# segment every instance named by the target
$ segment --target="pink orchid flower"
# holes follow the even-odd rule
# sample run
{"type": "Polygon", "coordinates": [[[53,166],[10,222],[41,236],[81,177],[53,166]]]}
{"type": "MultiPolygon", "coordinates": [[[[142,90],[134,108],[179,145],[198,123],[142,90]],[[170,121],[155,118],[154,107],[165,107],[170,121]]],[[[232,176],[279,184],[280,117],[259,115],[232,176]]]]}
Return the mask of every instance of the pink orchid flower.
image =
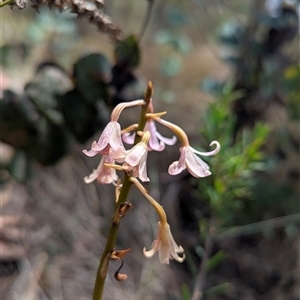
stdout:
{"type": "Polygon", "coordinates": [[[185,169],[187,169],[191,175],[197,178],[201,177],[205,177],[211,175],[211,173],[209,170],[209,166],[200,158],[195,154],[206,156],[210,156],[214,155],[218,153],[220,149],[220,145],[218,141],[213,141],[209,146],[216,145],[216,149],[212,151],[208,152],[200,152],[196,150],[190,146],[185,146],[180,149],[181,155],[179,160],[172,163],[169,167],[168,171],[170,175],[176,175],[180,173],[185,169]]]}
{"type": "Polygon", "coordinates": [[[169,224],[167,222],[163,224],[160,222],[158,222],[158,235],[156,241],[155,239],[152,245],[152,249],[148,251],[144,247],[143,252],[146,257],[152,257],[158,250],[159,252],[159,258],[161,263],[168,264],[170,259],[174,259],[178,261],[178,262],[182,262],[185,260],[184,249],[175,242],[171,232],[169,224]],[[177,254],[183,254],[183,256],[182,257],[177,254]]]}
{"type": "Polygon", "coordinates": [[[101,184],[106,184],[115,183],[118,179],[115,169],[105,166],[105,163],[112,164],[116,163],[115,162],[111,157],[107,155],[103,155],[97,169],[94,169],[92,173],[84,178],[85,183],[90,183],[97,179],[98,183],[101,184]]]}
{"type": "Polygon", "coordinates": [[[95,140],[92,144],[91,148],[92,149],[88,151],[83,149],[83,153],[88,156],[92,157],[99,153],[99,154],[104,155],[109,155],[116,160],[123,163],[125,155],[124,156],[125,150],[121,138],[121,128],[119,123],[115,121],[110,121],[104,129],[97,143],[95,140]]]}
{"type": "Polygon", "coordinates": [[[126,157],[125,158],[125,162],[123,165],[124,170],[130,173],[131,176],[140,178],[140,180],[144,182],[149,181],[149,179],[147,176],[146,161],[147,163],[148,148],[146,143],[142,141],[136,145],[130,150],[126,153],[128,153],[126,157]]]}
{"type": "MultiPolygon", "coordinates": [[[[172,138],[167,138],[162,136],[157,130],[155,123],[153,119],[148,119],[145,126],[144,131],[149,131],[151,135],[150,139],[148,144],[149,150],[159,151],[163,151],[165,148],[165,144],[168,145],[173,145],[176,143],[177,139],[174,135],[172,138]]],[[[133,144],[134,142],[135,137],[135,133],[131,134],[130,133],[126,133],[122,135],[122,137],[123,141],[128,144],[133,144]]]]}

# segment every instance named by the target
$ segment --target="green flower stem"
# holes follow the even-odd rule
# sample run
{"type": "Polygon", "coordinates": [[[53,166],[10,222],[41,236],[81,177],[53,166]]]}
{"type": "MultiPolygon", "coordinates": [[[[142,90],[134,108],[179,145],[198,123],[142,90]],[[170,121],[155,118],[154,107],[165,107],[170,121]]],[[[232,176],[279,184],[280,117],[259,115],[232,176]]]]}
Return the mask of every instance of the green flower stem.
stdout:
{"type": "MultiPolygon", "coordinates": [[[[97,273],[94,289],[93,296],[93,300],[101,300],[103,295],[104,285],[108,269],[111,254],[114,250],[116,242],[120,224],[120,222],[116,222],[114,216],[118,211],[120,207],[127,199],[132,183],[129,176],[124,172],[124,178],[118,199],[116,203],[108,236],[104,250],[101,257],[100,262],[97,273]]],[[[152,84],[153,83],[149,82],[145,94],[145,100],[146,104],[142,108],[139,123],[136,131],[143,131],[145,125],[147,120],[146,113],[147,113],[151,98],[153,94],[153,89],[152,84]]],[[[142,139],[136,134],[135,146],[138,142],[142,139]]]]}
{"type": "Polygon", "coordinates": [[[159,217],[160,221],[162,225],[166,225],[167,223],[167,217],[165,212],[163,208],[154,198],[149,195],[147,191],[139,181],[135,178],[131,177],[130,180],[139,190],[150,203],[156,211],[159,217]]]}
{"type": "MultiPolygon", "coordinates": [[[[112,222],[108,236],[105,248],[102,255],[98,269],[94,289],[93,300],[101,300],[102,298],[103,290],[108,268],[110,257],[110,255],[114,250],[117,238],[120,223],[112,222]]],[[[124,181],[120,193],[118,200],[115,207],[115,213],[121,204],[125,202],[127,198],[132,184],[127,174],[125,174],[124,181]]]]}
{"type": "Polygon", "coordinates": [[[13,3],[14,2],[16,1],[14,0],[6,0],[8,1],[0,2],[0,7],[4,7],[5,6],[13,3]]]}
{"type": "MultiPolygon", "coordinates": [[[[148,108],[151,102],[151,99],[153,95],[153,87],[152,82],[148,82],[148,86],[145,92],[144,99],[146,103],[147,104],[143,106],[141,111],[140,118],[136,132],[140,131],[144,131],[143,130],[147,121],[147,119],[146,115],[148,112],[148,108]]],[[[136,134],[134,143],[135,145],[141,141],[141,137],[140,136],[136,134]]]]}

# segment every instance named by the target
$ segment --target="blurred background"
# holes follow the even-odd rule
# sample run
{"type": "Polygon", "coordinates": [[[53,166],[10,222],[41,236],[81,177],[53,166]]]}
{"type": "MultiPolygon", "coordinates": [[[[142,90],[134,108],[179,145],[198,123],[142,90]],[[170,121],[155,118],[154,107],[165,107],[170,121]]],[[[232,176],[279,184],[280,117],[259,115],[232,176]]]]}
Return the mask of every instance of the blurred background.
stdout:
{"type": "MultiPolygon", "coordinates": [[[[117,282],[113,275],[119,264],[112,261],[106,283],[104,299],[245,300],[300,300],[299,243],[300,239],[299,166],[300,126],[299,1],[267,0],[201,0],[87,1],[23,1],[1,7],[0,126],[1,152],[0,187],[1,198],[0,233],[0,295],[3,300],[74,299],[91,299],[96,272],[109,227],[114,204],[114,187],[95,183],[87,185],[82,180],[99,164],[99,158],[88,158],[82,154],[100,134],[109,119],[110,112],[118,103],[142,98],[148,80],[153,82],[155,111],[168,111],[165,118],[179,125],[188,133],[192,146],[201,151],[208,151],[211,140],[218,140],[222,147],[219,154],[207,160],[213,175],[198,180],[185,173],[171,177],[167,171],[169,165],[179,157],[179,143],[161,152],[150,152],[148,160],[148,175],[151,180],[145,187],[165,207],[175,240],[185,249],[186,261],[182,264],[171,261],[170,265],[161,265],[157,256],[147,260],[143,255],[142,247],[149,249],[157,233],[157,218],[141,195],[132,189],[129,200],[134,207],[123,221],[117,243],[118,248],[132,248],[121,271],[129,276],[125,282],[117,282]]],[[[124,127],[137,122],[140,110],[125,110],[120,121],[124,127]]],[[[173,133],[157,125],[162,134],[171,137],[173,133]]]]}

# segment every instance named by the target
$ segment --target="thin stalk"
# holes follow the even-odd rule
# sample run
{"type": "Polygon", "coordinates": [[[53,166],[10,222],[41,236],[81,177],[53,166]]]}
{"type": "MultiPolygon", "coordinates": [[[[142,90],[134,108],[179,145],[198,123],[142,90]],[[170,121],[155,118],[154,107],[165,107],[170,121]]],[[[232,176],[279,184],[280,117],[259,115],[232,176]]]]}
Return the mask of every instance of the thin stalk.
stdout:
{"type": "MultiPolygon", "coordinates": [[[[148,82],[148,87],[145,93],[144,99],[146,103],[142,108],[138,125],[136,132],[141,131],[143,131],[147,121],[147,117],[146,114],[148,113],[148,109],[150,102],[151,104],[151,99],[153,95],[153,87],[152,82],[148,82]]],[[[134,143],[135,145],[141,141],[141,137],[140,136],[136,134],[134,143]]]]}
{"type": "Polygon", "coordinates": [[[139,42],[141,41],[142,37],[143,37],[149,23],[151,16],[153,10],[154,0],[148,0],[148,4],[145,18],[143,23],[142,28],[139,34],[139,42]]]}
{"type": "Polygon", "coordinates": [[[289,215],[288,215],[261,221],[237,227],[230,228],[226,230],[226,229],[222,232],[216,235],[215,239],[217,240],[232,239],[247,235],[249,235],[259,233],[269,229],[273,230],[274,229],[284,227],[290,224],[293,225],[291,224],[299,225],[300,223],[300,213],[289,215]]]}
{"type": "Polygon", "coordinates": [[[199,273],[197,277],[196,276],[196,280],[191,300],[202,300],[203,298],[203,289],[206,277],[206,273],[207,263],[211,254],[212,249],[213,247],[215,232],[215,228],[212,224],[212,220],[210,222],[205,242],[204,253],[201,264],[199,268],[199,273]]]}
{"type": "Polygon", "coordinates": [[[14,2],[16,1],[14,0],[6,0],[8,1],[0,2],[0,8],[13,3],[14,2]]]}
{"type": "MultiPolygon", "coordinates": [[[[114,216],[118,211],[120,207],[127,199],[132,183],[129,176],[124,172],[124,178],[118,199],[116,203],[109,232],[105,247],[101,257],[100,262],[97,273],[94,289],[93,296],[93,300],[101,300],[103,295],[104,287],[105,282],[109,264],[110,256],[114,250],[118,234],[120,223],[120,218],[117,222],[114,216]]],[[[147,120],[146,113],[147,113],[151,98],[153,94],[153,89],[152,84],[153,83],[149,82],[144,96],[145,100],[145,104],[142,108],[139,123],[136,131],[141,131],[143,130],[147,120]]],[[[140,140],[140,137],[136,134],[135,146],[140,140]]]]}
{"type": "MultiPolygon", "coordinates": [[[[110,255],[114,250],[116,242],[119,229],[120,223],[112,222],[104,250],[101,257],[100,263],[98,268],[97,275],[94,288],[93,300],[101,300],[102,298],[104,286],[105,281],[109,264],[110,255]]],[[[117,211],[119,206],[126,201],[132,184],[130,180],[129,181],[129,177],[125,172],[125,176],[118,200],[115,207],[115,211],[117,211]]]]}

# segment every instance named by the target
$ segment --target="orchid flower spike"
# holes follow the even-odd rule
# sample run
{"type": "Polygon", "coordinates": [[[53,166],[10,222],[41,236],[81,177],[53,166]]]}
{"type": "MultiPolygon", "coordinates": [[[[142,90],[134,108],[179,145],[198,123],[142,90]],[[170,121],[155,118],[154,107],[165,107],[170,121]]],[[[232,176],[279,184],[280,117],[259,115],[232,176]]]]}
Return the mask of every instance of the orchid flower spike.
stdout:
{"type": "Polygon", "coordinates": [[[184,249],[175,242],[171,232],[169,224],[166,222],[167,223],[158,222],[158,234],[157,238],[152,244],[152,249],[148,251],[144,247],[143,251],[144,255],[149,258],[153,256],[158,250],[159,254],[159,258],[161,263],[168,264],[170,259],[174,259],[178,261],[178,262],[182,262],[185,260],[184,249]],[[182,253],[182,256],[177,255],[182,253]]]}
{"type": "Polygon", "coordinates": [[[105,184],[116,183],[118,179],[115,169],[106,166],[105,163],[109,163],[113,164],[115,162],[114,161],[111,157],[107,155],[103,155],[97,169],[93,170],[93,171],[90,175],[85,177],[84,180],[86,184],[93,182],[96,178],[99,184],[105,184]]]}

